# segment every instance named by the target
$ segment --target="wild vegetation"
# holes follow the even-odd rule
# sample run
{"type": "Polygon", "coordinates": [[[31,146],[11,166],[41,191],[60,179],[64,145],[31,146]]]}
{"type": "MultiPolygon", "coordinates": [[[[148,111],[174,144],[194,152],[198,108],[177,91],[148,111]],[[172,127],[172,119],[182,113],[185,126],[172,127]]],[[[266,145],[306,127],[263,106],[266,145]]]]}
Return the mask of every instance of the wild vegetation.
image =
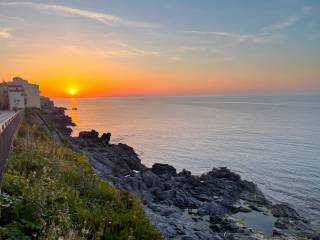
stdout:
{"type": "Polygon", "coordinates": [[[139,200],[127,192],[119,191],[97,178],[85,154],[73,151],[65,145],[54,143],[44,127],[38,121],[32,111],[26,111],[24,121],[17,135],[3,180],[1,200],[0,234],[2,239],[139,239],[162,239],[161,234],[150,224],[143,211],[139,200]]]}

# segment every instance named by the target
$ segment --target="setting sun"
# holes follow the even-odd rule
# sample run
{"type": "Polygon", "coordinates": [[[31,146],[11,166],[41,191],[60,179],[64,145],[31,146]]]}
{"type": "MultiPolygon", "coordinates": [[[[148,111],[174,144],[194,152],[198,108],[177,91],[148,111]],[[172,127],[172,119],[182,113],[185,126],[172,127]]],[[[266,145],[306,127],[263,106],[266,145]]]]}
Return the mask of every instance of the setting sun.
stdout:
{"type": "Polygon", "coordinates": [[[70,89],[69,94],[72,96],[74,96],[76,93],[75,89],[70,89]]]}

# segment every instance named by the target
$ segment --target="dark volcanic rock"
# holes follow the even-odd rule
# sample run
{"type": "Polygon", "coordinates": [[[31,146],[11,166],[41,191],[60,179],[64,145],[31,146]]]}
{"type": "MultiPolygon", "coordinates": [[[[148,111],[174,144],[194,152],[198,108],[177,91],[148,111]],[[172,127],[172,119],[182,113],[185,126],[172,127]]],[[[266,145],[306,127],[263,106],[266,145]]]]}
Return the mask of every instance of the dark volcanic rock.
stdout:
{"type": "Polygon", "coordinates": [[[96,143],[97,144],[99,143],[103,145],[108,145],[110,143],[111,133],[103,133],[101,137],[99,139],[99,133],[97,131],[93,130],[89,131],[83,131],[79,133],[79,139],[85,140],[96,143]]]}
{"type": "Polygon", "coordinates": [[[177,174],[176,171],[176,169],[174,167],[167,164],[163,164],[157,163],[153,165],[151,170],[153,170],[151,171],[158,175],[162,175],[166,174],[174,176],[177,174]]]}
{"type": "Polygon", "coordinates": [[[239,175],[232,172],[227,168],[223,167],[221,168],[213,168],[211,171],[204,175],[204,176],[208,176],[208,178],[223,179],[229,180],[232,181],[241,181],[241,179],[239,175]]]}
{"type": "Polygon", "coordinates": [[[83,131],[79,133],[79,138],[84,139],[90,140],[93,141],[97,141],[98,143],[99,137],[99,133],[96,131],[94,130],[90,130],[92,131],[83,131]]]}
{"type": "Polygon", "coordinates": [[[103,133],[100,139],[99,138],[100,143],[105,144],[103,145],[108,145],[110,142],[111,137],[111,133],[103,133]]]}
{"type": "Polygon", "coordinates": [[[213,201],[209,203],[206,206],[207,209],[210,216],[215,216],[220,217],[224,215],[228,212],[228,209],[226,208],[222,205],[217,202],[213,201]]]}
{"type": "Polygon", "coordinates": [[[148,170],[146,171],[144,171],[140,174],[142,175],[142,179],[148,188],[161,188],[162,183],[160,178],[155,174],[152,171],[148,170]]]}
{"type": "Polygon", "coordinates": [[[302,219],[300,215],[292,208],[287,204],[277,204],[272,207],[272,213],[274,216],[279,218],[279,217],[291,219],[297,220],[302,219]]]}
{"type": "MultiPolygon", "coordinates": [[[[319,236],[296,211],[286,204],[277,204],[273,206],[265,197],[255,184],[241,179],[239,175],[226,168],[214,168],[209,172],[200,176],[192,175],[190,171],[184,170],[178,173],[174,167],[167,164],[154,164],[151,169],[144,166],[133,148],[125,144],[110,144],[111,133],[104,133],[99,139],[99,133],[94,130],[88,132],[81,132],[78,138],[67,138],[73,148],[87,153],[98,176],[120,189],[129,191],[142,198],[145,205],[144,209],[151,222],[162,232],[167,239],[193,239],[197,240],[208,239],[216,240],[227,239],[263,239],[257,236],[251,229],[237,222],[232,215],[240,211],[247,212],[254,210],[263,211],[266,215],[271,211],[276,218],[275,227],[273,231],[274,235],[281,236],[281,239],[302,239],[307,238],[317,240],[319,236]]],[[[57,128],[69,137],[71,131],[68,127],[71,121],[64,113],[64,109],[55,109],[55,114],[50,114],[50,118],[53,119],[57,128]]]]}
{"type": "Polygon", "coordinates": [[[287,227],[288,223],[287,220],[285,223],[283,220],[279,219],[275,222],[275,227],[281,229],[285,229],[289,228],[287,227]]]}
{"type": "Polygon", "coordinates": [[[320,240],[320,233],[318,234],[313,236],[312,239],[313,240],[320,240]]]}
{"type": "Polygon", "coordinates": [[[73,123],[71,117],[65,115],[65,112],[66,108],[59,107],[56,107],[48,109],[43,109],[44,112],[49,120],[51,120],[56,128],[60,134],[61,135],[60,138],[64,138],[67,137],[67,138],[71,135],[72,131],[73,130],[69,127],[71,126],[75,126],[75,123],[73,123]]]}

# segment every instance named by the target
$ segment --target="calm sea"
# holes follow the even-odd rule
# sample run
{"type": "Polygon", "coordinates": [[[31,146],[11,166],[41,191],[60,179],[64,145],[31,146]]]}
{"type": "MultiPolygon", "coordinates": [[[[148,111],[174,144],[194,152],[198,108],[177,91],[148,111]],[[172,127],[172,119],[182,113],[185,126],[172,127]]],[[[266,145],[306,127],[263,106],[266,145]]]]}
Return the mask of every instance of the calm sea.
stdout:
{"type": "Polygon", "coordinates": [[[146,165],[151,166],[154,162],[168,163],[180,170],[184,168],[191,170],[195,174],[201,174],[215,167],[225,166],[237,172],[245,179],[251,180],[258,184],[265,194],[274,200],[288,202],[292,204],[320,227],[320,96],[293,96],[287,97],[243,96],[241,97],[146,97],[63,100],[55,100],[56,105],[68,107],[77,107],[79,111],[67,111],[78,126],[74,129],[74,135],[83,130],[95,129],[101,133],[111,131],[114,143],[123,142],[135,148],[146,165]]]}

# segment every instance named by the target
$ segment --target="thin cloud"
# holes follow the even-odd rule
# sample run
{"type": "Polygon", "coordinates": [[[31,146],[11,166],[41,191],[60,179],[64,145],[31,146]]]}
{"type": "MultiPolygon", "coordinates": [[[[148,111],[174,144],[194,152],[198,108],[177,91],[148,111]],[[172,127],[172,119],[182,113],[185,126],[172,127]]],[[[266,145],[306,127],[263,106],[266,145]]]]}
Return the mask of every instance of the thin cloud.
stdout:
{"type": "Polygon", "coordinates": [[[184,31],[184,33],[194,34],[199,35],[204,35],[209,36],[213,38],[220,39],[225,39],[227,38],[236,40],[241,41],[248,39],[254,35],[251,35],[239,34],[227,32],[205,31],[184,31]]]}
{"type": "Polygon", "coordinates": [[[301,19],[297,16],[293,16],[286,19],[281,22],[273,24],[269,26],[265,27],[261,29],[262,32],[269,31],[276,31],[284,29],[289,27],[301,19]]]}
{"type": "Polygon", "coordinates": [[[27,7],[39,11],[44,12],[48,12],[61,15],[74,16],[82,17],[94,20],[107,25],[124,25],[136,27],[151,27],[155,25],[143,22],[138,22],[124,19],[120,17],[114,15],[98,12],[69,7],[61,5],[46,4],[30,2],[0,2],[0,6],[24,7],[27,7]]]}
{"type": "MultiPolygon", "coordinates": [[[[1,14],[0,15],[0,21],[12,21],[21,22],[25,21],[23,18],[10,16],[5,15],[1,14]]],[[[1,6],[1,2],[0,4],[1,6]]]]}
{"type": "Polygon", "coordinates": [[[201,31],[184,31],[184,33],[199,35],[205,35],[209,37],[215,43],[220,44],[222,48],[228,47],[243,43],[253,43],[258,44],[267,43],[279,37],[279,32],[281,35],[281,30],[287,29],[296,23],[306,15],[313,9],[307,5],[302,9],[302,13],[300,15],[294,16],[289,17],[281,21],[259,29],[256,33],[252,34],[246,34],[226,32],[213,31],[209,32],[201,31]]]}
{"type": "Polygon", "coordinates": [[[184,31],[184,33],[200,35],[205,35],[211,38],[215,43],[219,43],[220,42],[225,44],[229,42],[238,43],[242,43],[246,42],[253,43],[264,43],[269,41],[272,39],[270,35],[262,33],[258,34],[242,34],[226,32],[219,32],[193,31],[184,31]]]}
{"type": "Polygon", "coordinates": [[[128,50],[115,50],[111,51],[102,51],[96,52],[96,54],[106,56],[126,57],[134,56],[138,57],[153,56],[159,56],[160,54],[160,53],[156,51],[134,50],[136,51],[128,50]]]}
{"type": "Polygon", "coordinates": [[[93,49],[89,49],[81,47],[74,45],[68,45],[63,47],[67,49],[81,55],[88,55],[88,54],[92,55],[118,57],[156,57],[161,55],[160,51],[147,50],[130,46],[131,45],[122,42],[118,42],[114,41],[115,42],[110,42],[110,44],[109,49],[99,49],[95,48],[93,49]]]}
{"type": "Polygon", "coordinates": [[[260,29],[254,34],[245,34],[228,32],[216,31],[183,31],[187,34],[200,35],[204,35],[210,38],[212,42],[216,44],[220,44],[223,48],[232,46],[243,43],[252,43],[259,44],[266,43],[270,42],[279,36],[278,32],[287,28],[288,28],[300,20],[302,16],[308,13],[310,10],[308,7],[308,10],[303,10],[303,15],[301,16],[294,16],[287,18],[280,22],[278,22],[260,29]]]}
{"type": "Polygon", "coordinates": [[[177,56],[173,56],[169,58],[171,61],[180,62],[184,62],[184,59],[181,58],[177,56]]]}
{"type": "Polygon", "coordinates": [[[182,47],[178,47],[177,50],[178,52],[183,53],[194,52],[200,50],[199,48],[188,46],[180,46],[182,47]]]}
{"type": "Polygon", "coordinates": [[[162,54],[158,51],[152,51],[134,47],[128,44],[121,41],[114,40],[110,40],[109,43],[116,46],[116,48],[121,48],[119,49],[118,49],[110,51],[101,51],[102,56],[103,55],[122,56],[158,56],[162,54]]]}
{"type": "Polygon", "coordinates": [[[8,39],[13,37],[12,36],[10,32],[9,33],[9,29],[0,29],[0,38],[8,39]]]}

